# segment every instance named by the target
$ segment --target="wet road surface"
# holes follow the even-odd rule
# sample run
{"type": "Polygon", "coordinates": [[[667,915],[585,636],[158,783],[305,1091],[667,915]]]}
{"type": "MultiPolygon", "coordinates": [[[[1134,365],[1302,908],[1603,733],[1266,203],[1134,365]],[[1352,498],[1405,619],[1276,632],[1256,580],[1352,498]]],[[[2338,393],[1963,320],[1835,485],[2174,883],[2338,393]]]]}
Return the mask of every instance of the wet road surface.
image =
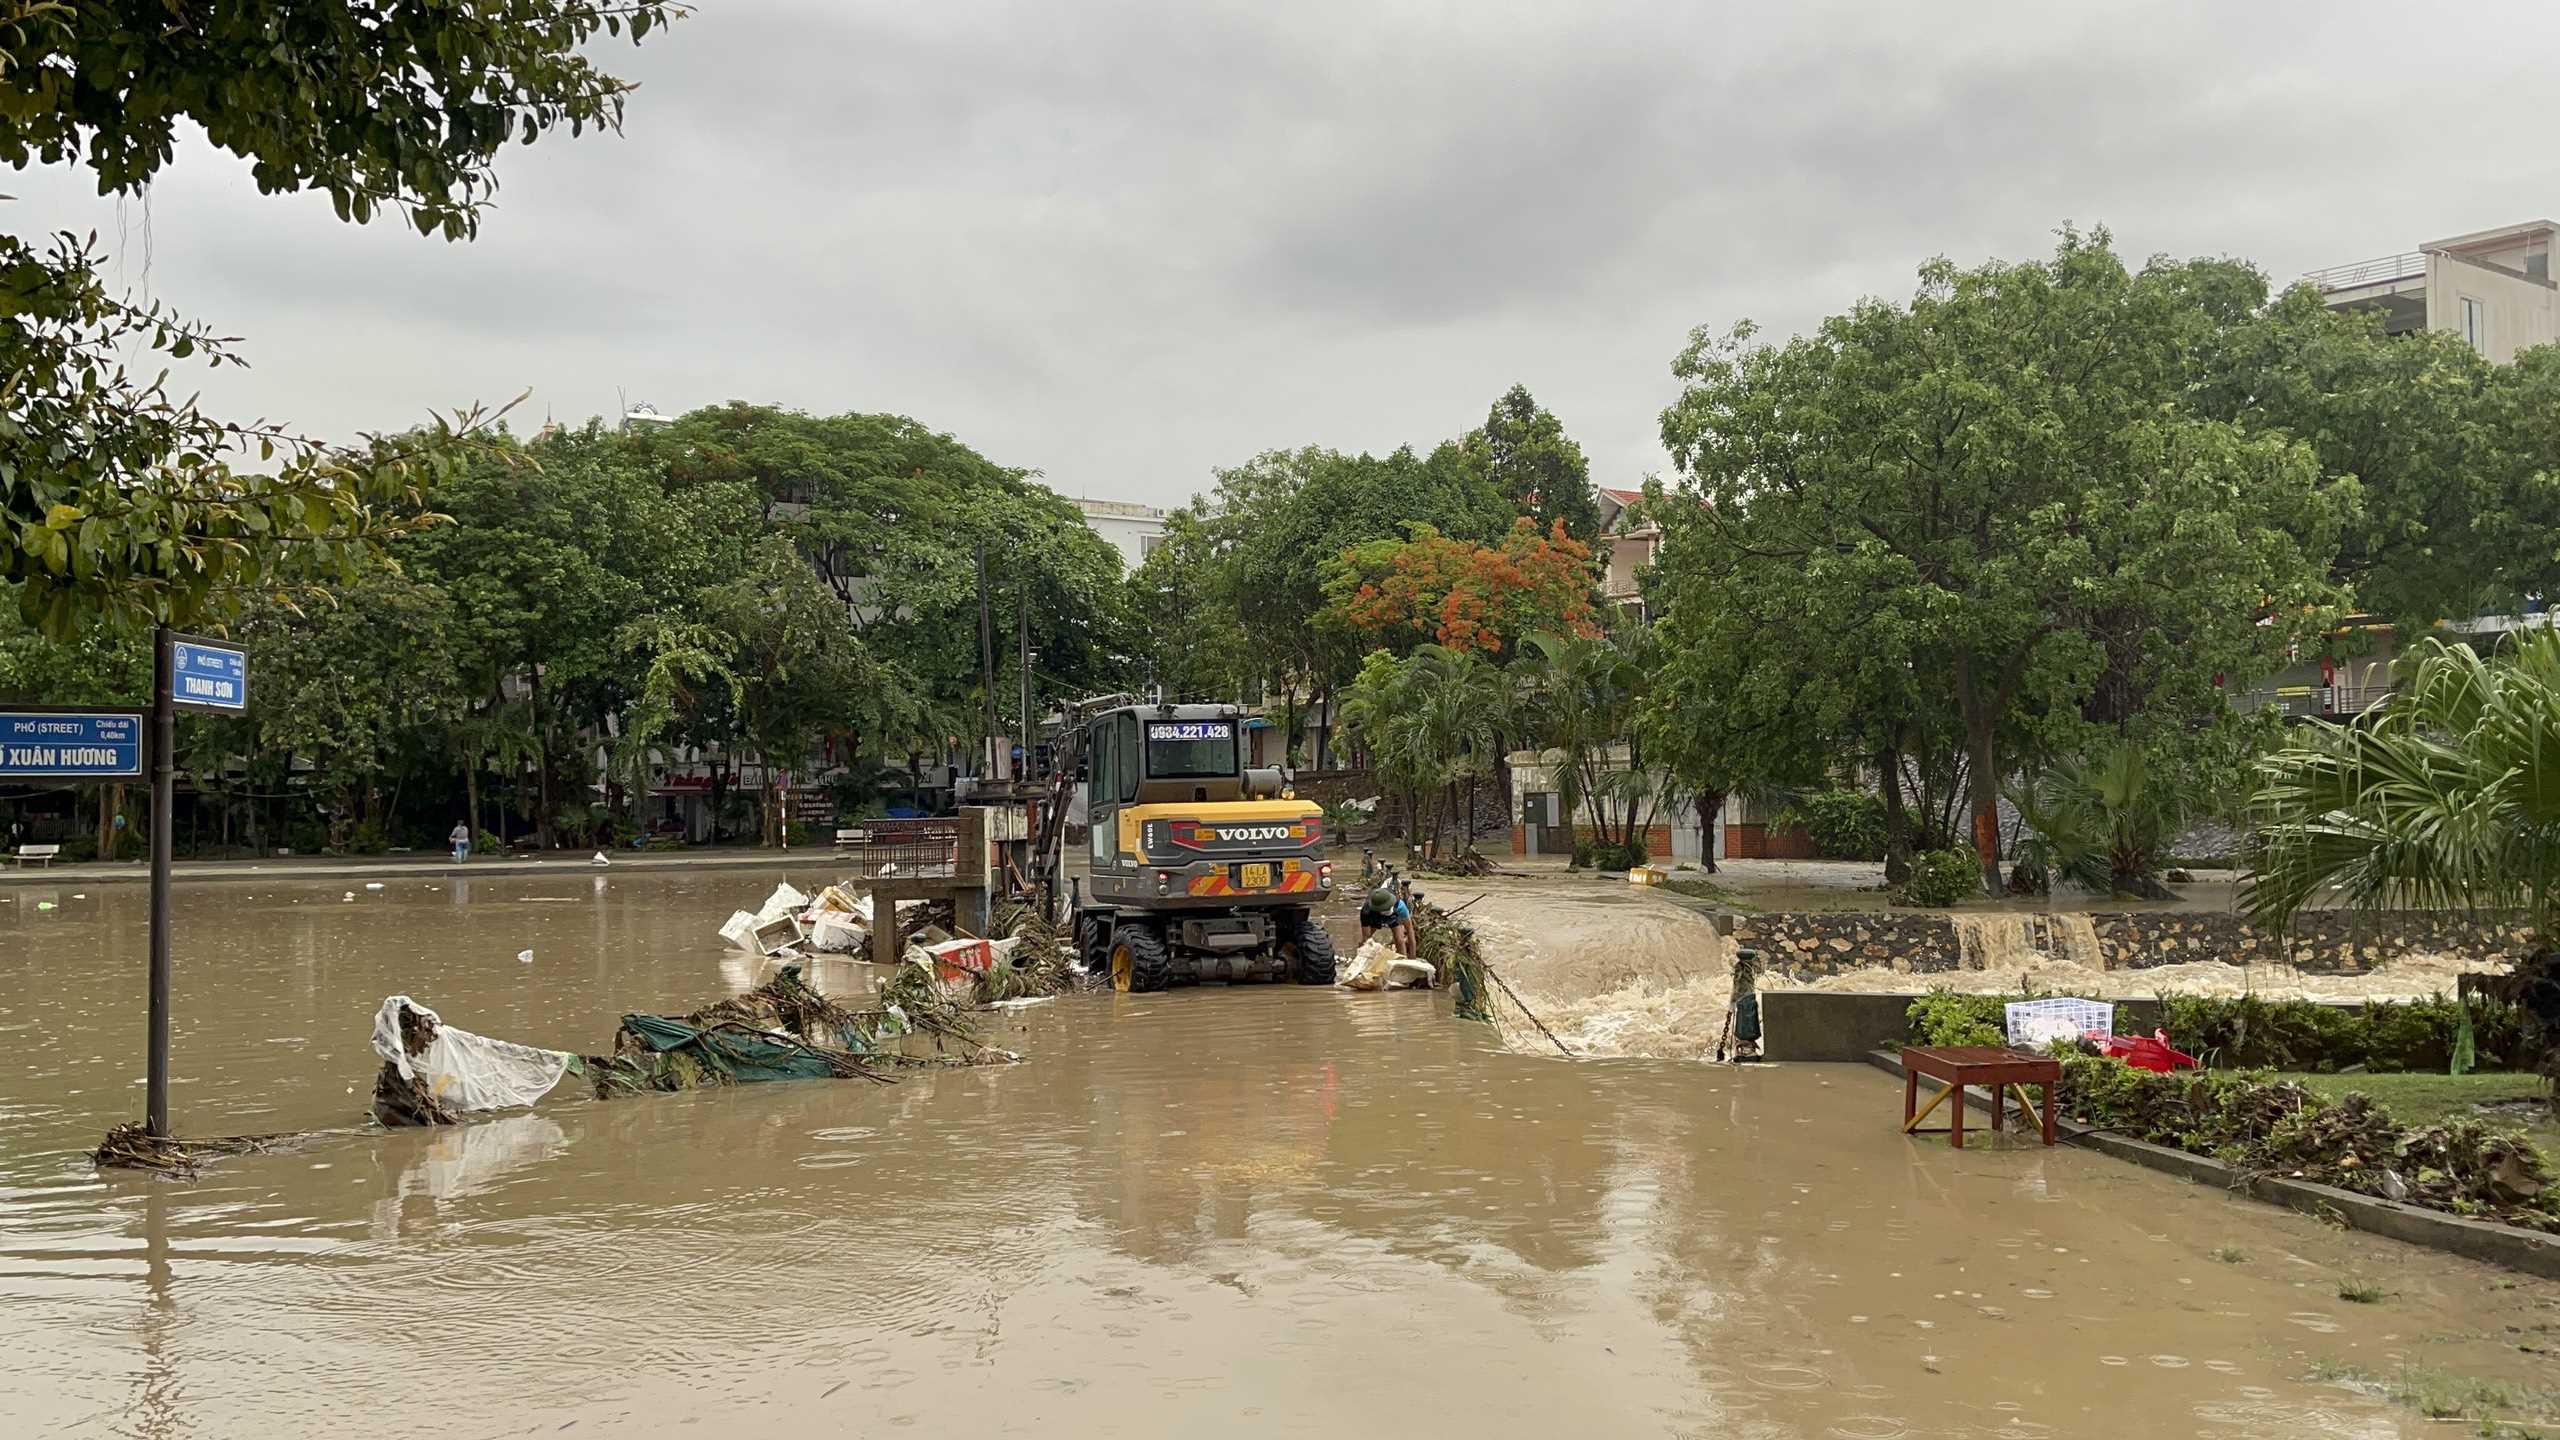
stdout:
{"type": "MultiPolygon", "coordinates": [[[[1352,995],[1280,987],[1066,998],[1002,1018],[995,1039],[1030,1056],[1023,1066],[911,1075],[895,1087],[819,1082],[546,1106],[444,1132],[365,1133],[369,1016],[386,993],[409,992],[465,1028],[546,1046],[601,1049],[625,1009],[687,1010],[758,979],[711,931],[772,877],[603,875],[394,885],[343,901],[343,885],[181,887],[175,1115],[186,1134],[346,1127],[295,1152],[225,1161],[191,1184],[93,1175],[76,1153],[140,1108],[143,892],[14,890],[0,910],[0,1347],[0,1413],[11,1436],[662,1435],[756,1427],[861,1435],[1780,1436],[2437,1435],[2443,1426],[2310,1374],[2325,1362],[2383,1372],[2413,1362],[2544,1384],[2555,1286],[2353,1234],[2069,1149],[1945,1149],[1896,1134],[1897,1087],[1853,1066],[1734,1070],[1646,1059],[1568,1062],[1506,1052],[1427,994],[1352,995]],[[2376,1306],[2338,1300],[2341,1275],[2377,1279],[2393,1293],[2376,1306]]],[[[844,988],[861,970],[830,962],[818,982],[844,988]]]]}

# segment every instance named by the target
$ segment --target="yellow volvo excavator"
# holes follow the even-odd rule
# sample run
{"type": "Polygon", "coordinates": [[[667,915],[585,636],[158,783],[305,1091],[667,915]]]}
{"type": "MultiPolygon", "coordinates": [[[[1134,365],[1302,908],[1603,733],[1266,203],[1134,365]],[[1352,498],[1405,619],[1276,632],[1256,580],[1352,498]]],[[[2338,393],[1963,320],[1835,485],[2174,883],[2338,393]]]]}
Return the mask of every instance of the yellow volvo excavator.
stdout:
{"type": "Polygon", "coordinates": [[[1084,884],[1070,887],[1073,939],[1085,964],[1125,992],[1149,992],[1200,980],[1290,979],[1305,985],[1334,983],[1335,947],[1312,908],[1331,894],[1333,868],[1323,857],[1324,823],[1320,807],[1294,796],[1277,769],[1251,769],[1243,763],[1244,724],[1236,706],[1101,702],[1069,710],[1038,835],[1036,864],[1053,897],[1062,866],[1066,821],[1080,784],[1089,823],[1084,884]]]}

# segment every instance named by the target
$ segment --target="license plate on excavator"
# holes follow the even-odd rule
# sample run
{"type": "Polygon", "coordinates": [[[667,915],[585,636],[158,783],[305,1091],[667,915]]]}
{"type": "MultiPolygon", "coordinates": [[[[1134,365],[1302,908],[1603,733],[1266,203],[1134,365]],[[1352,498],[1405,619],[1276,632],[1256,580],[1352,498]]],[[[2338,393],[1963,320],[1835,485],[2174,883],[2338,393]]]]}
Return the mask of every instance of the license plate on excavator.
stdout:
{"type": "Polygon", "coordinates": [[[1272,882],[1272,867],[1268,862],[1239,864],[1236,868],[1236,884],[1239,888],[1252,889],[1268,888],[1272,882]]]}

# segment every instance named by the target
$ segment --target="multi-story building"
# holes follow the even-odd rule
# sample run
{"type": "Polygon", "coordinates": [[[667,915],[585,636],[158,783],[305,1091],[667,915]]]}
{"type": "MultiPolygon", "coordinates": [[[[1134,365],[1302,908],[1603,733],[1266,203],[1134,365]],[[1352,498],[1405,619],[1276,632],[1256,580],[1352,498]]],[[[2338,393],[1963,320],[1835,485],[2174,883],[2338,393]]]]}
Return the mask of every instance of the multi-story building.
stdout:
{"type": "Polygon", "coordinates": [[[2459,334],[2488,359],[2505,364],[2523,349],[2560,340],[2560,289],[2552,275],[2552,255],[2560,224],[2540,219],[2430,242],[2414,251],[2311,272],[2302,278],[2317,287],[2333,308],[2378,311],[2391,334],[2427,329],[2459,334]]]}
{"type": "Polygon", "coordinates": [[[1120,551],[1125,569],[1134,570],[1162,543],[1167,513],[1163,508],[1132,502],[1077,498],[1072,501],[1082,513],[1088,526],[1120,551]]]}
{"type": "Polygon", "coordinates": [[[1643,603],[1639,583],[1642,570],[1651,562],[1662,541],[1662,527],[1636,508],[1643,497],[1641,490],[1596,487],[1607,566],[1602,586],[1604,599],[1613,605],[1641,608],[1643,603]]]}

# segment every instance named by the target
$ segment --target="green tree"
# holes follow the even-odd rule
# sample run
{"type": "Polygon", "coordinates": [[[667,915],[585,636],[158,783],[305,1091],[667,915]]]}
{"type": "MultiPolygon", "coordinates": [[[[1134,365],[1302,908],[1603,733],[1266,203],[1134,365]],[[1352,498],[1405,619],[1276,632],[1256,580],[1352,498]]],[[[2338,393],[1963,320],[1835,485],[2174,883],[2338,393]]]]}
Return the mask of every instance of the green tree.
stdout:
{"type": "MultiPolygon", "coordinates": [[[[603,6],[576,0],[526,0],[490,16],[447,7],[265,1],[173,7],[162,0],[4,0],[0,19],[0,162],[88,167],[103,194],[138,195],[172,156],[181,121],[248,162],[263,191],[324,190],[351,222],[397,208],[423,231],[468,237],[495,184],[490,165],[501,146],[555,129],[618,125],[627,87],[579,54],[596,32],[648,34],[678,9],[655,0],[603,6]]],[[[353,580],[387,536],[419,521],[420,495],[457,461],[457,439],[478,429],[476,412],[434,421],[423,431],[347,449],[208,416],[167,388],[166,365],[196,360],[220,366],[238,358],[211,330],[113,292],[94,244],[68,235],[36,239],[0,234],[0,367],[12,378],[0,415],[0,580],[12,584],[22,615],[61,636],[96,618],[121,625],[218,623],[264,592],[353,580]],[[222,457],[253,448],[270,473],[244,473],[222,457]]]]}
{"type": "Polygon", "coordinates": [[[2436,330],[2386,335],[2376,314],[2331,309],[2309,286],[2298,286],[2231,330],[2213,354],[2201,388],[2203,410],[2255,430],[2281,429],[2311,446],[2326,474],[2354,480],[2361,503],[2345,517],[2331,573],[2362,609],[2408,626],[2492,611],[2513,612],[2527,594],[2550,592],[2560,568],[2560,428],[2549,419],[2560,396],[2560,351],[2526,352],[2515,366],[2494,366],[2458,335],[2436,330]]]}
{"type": "Polygon", "coordinates": [[[450,598],[455,648],[464,658],[461,691],[477,703],[520,702],[533,743],[536,776],[532,794],[518,797],[542,847],[550,848],[563,790],[554,772],[581,752],[575,736],[610,708],[598,693],[627,675],[632,659],[613,644],[625,619],[645,612],[659,571],[615,552],[617,544],[654,531],[670,542],[686,533],[650,477],[634,466],[601,430],[555,436],[484,459],[447,479],[438,498],[454,522],[421,532],[395,547],[399,561],[420,579],[436,585],[450,598]]]}
{"type": "Polygon", "coordinates": [[[821,738],[874,725],[884,678],[849,626],[842,603],[786,540],[776,537],[755,551],[747,572],[702,593],[697,605],[709,629],[695,634],[701,659],[691,662],[696,674],[725,679],[735,690],[739,737],[751,744],[765,765],[760,795],[763,843],[774,846],[783,840],[776,771],[802,772],[821,738]],[[725,656],[712,649],[713,634],[727,638],[725,656]]]}
{"type": "MultiPolygon", "coordinates": [[[[999,713],[1015,711],[1011,636],[1026,603],[1044,693],[1105,689],[1123,681],[1131,663],[1130,600],[1115,551],[1091,531],[1075,508],[1019,469],[998,465],[959,441],[905,417],[857,413],[828,417],[735,402],[694,412],[628,442],[625,450],[677,497],[705,487],[734,487],[752,500],[764,532],[786,536],[833,593],[875,663],[897,667],[899,704],[876,712],[889,731],[864,731],[862,742],[878,750],[937,749],[946,736],[976,733],[984,715],[978,635],[977,556],[989,556],[989,601],[1001,636],[999,713]]],[[[731,574],[746,562],[730,554],[723,562],[731,574]]]]}
{"type": "Polygon", "coordinates": [[[1767,563],[1731,537],[1723,518],[1703,506],[1662,507],[1666,536],[1645,585],[1660,654],[1646,708],[1646,751],[1676,774],[1704,809],[1718,809],[1730,794],[1751,794],[1767,800],[1826,783],[1831,775],[1872,774],[1885,811],[1887,879],[1899,883],[1911,855],[1945,826],[1927,807],[1915,818],[1906,802],[1951,795],[1962,746],[1944,657],[1906,617],[1889,609],[1844,606],[1824,617],[1832,623],[1807,623],[1798,585],[1768,586],[1767,563]]]}
{"type": "Polygon", "coordinates": [[[2544,950],[2560,946],[2560,636],[2544,631],[2506,659],[2484,658],[2467,645],[2429,644],[2401,662],[2400,684],[2391,701],[2359,725],[2311,722],[2264,762],[2254,808],[2257,832],[2241,906],[2254,920],[2280,925],[2333,889],[2343,904],[2369,908],[2521,908],[2529,915],[2544,950]]]}
{"type": "Polygon", "coordinates": [[[1351,680],[1367,647],[1352,633],[1317,623],[1328,601],[1324,586],[1327,562],[1366,542],[1402,540],[1423,524],[1454,540],[1493,544],[1509,531],[1515,513],[1484,474],[1453,442],[1420,456],[1408,446],[1383,457],[1314,448],[1270,452],[1217,475],[1213,529],[1224,557],[1225,603],[1242,627],[1262,676],[1292,710],[1292,743],[1297,739],[1296,700],[1303,686],[1319,707],[1351,680]]]}
{"type": "Polygon", "coordinates": [[[1227,557],[1205,503],[1196,499],[1191,506],[1168,513],[1163,540],[1128,577],[1130,606],[1137,656],[1147,682],[1160,686],[1170,699],[1233,702],[1259,673],[1224,574],[1227,557]]]}
{"type": "Polygon", "coordinates": [[[2329,619],[2336,596],[2326,574],[2352,488],[2324,486],[2315,457],[2297,442],[2189,413],[2195,361],[2244,311],[2252,273],[2223,262],[2156,263],[2133,273],[2113,254],[2105,235],[2065,232],[2052,261],[1964,269],[1933,260],[1907,307],[1872,300],[1785,345],[1753,345],[1747,324],[1722,338],[1700,331],[1674,366],[1685,392],[1663,417],[1664,443],[1717,522],[1692,534],[1731,553],[1722,569],[1748,594],[1776,601],[1802,634],[1880,626],[1913,662],[1942,661],[1962,733],[1975,843],[1986,889],[1999,889],[1997,795],[2021,742],[2062,750],[2076,727],[2101,727],[2144,741],[2218,723],[2229,711],[2221,686],[2266,673],[2329,619]]]}
{"type": "Polygon", "coordinates": [[[1459,449],[1468,467],[1482,476],[1513,514],[1528,516],[1542,535],[1560,523],[1572,538],[1589,546],[1599,538],[1599,505],[1590,485],[1588,462],[1580,446],[1567,435],[1558,419],[1536,401],[1525,386],[1516,384],[1491,405],[1485,423],[1458,441],[1459,449]]]}
{"type": "Polygon", "coordinates": [[[443,726],[461,713],[464,694],[453,649],[450,607],[442,590],[378,567],[357,581],[300,606],[261,601],[243,614],[235,632],[249,653],[257,704],[251,719],[261,751],[310,762],[309,783],[329,798],[330,844],[345,845],[362,824],[385,836],[398,799],[381,792],[403,740],[422,730],[441,736],[443,726]]]}
{"type": "Polygon", "coordinates": [[[620,788],[626,817],[635,813],[652,785],[660,749],[689,736],[709,738],[703,721],[713,712],[734,716],[746,703],[744,688],[729,667],[730,637],[710,623],[660,611],[631,622],[617,635],[617,645],[648,662],[637,693],[622,715],[622,730],[610,757],[614,784],[620,788]]]}

